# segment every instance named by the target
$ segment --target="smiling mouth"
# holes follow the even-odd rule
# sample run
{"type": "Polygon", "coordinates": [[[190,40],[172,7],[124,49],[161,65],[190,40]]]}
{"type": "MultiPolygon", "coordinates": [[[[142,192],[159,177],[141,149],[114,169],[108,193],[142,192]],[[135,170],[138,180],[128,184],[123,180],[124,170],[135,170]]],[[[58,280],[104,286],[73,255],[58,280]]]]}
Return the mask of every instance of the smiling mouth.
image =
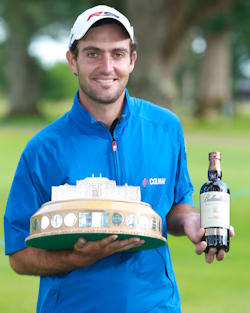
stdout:
{"type": "Polygon", "coordinates": [[[111,86],[116,82],[119,80],[116,78],[109,78],[105,79],[101,78],[95,78],[94,81],[98,84],[104,86],[102,87],[107,86],[105,87],[111,86]]]}
{"type": "Polygon", "coordinates": [[[106,83],[111,83],[115,81],[115,79],[96,79],[97,82],[106,83]]]}

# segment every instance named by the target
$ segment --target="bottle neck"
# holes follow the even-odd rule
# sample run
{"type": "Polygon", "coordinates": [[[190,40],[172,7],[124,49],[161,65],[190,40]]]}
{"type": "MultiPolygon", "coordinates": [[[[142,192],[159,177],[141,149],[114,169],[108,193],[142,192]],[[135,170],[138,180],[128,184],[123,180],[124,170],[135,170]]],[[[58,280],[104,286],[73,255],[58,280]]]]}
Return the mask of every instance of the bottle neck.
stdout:
{"type": "Polygon", "coordinates": [[[210,170],[209,168],[208,173],[208,177],[209,181],[220,180],[222,177],[222,171],[220,170],[210,170]]]}
{"type": "Polygon", "coordinates": [[[210,181],[215,180],[221,179],[222,175],[221,166],[220,157],[219,153],[214,152],[209,154],[209,164],[208,173],[208,177],[210,181]]]}

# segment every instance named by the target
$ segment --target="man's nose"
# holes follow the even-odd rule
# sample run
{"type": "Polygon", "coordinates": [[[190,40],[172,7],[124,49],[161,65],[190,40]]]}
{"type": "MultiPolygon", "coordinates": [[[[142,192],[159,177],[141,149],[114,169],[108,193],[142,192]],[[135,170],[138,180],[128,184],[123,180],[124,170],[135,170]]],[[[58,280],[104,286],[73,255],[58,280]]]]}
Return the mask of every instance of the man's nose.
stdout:
{"type": "Polygon", "coordinates": [[[113,71],[113,61],[111,56],[107,54],[106,54],[104,55],[103,56],[101,66],[102,67],[102,71],[106,73],[109,73],[113,71]]]}

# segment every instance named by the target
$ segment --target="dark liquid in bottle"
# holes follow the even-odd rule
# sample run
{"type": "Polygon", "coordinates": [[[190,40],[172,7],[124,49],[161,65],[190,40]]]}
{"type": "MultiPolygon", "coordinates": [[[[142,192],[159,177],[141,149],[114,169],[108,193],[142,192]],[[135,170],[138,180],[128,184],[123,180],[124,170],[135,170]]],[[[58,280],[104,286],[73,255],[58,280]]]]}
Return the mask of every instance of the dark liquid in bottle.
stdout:
{"type": "Polygon", "coordinates": [[[214,152],[209,154],[209,164],[208,177],[209,181],[202,186],[200,190],[201,214],[201,226],[205,228],[205,234],[202,240],[205,240],[207,243],[207,248],[205,252],[208,252],[209,248],[216,248],[217,250],[222,249],[228,252],[230,243],[229,229],[229,213],[230,191],[228,187],[225,183],[221,181],[222,174],[220,166],[220,153],[214,152]],[[228,224],[225,228],[225,222],[227,225],[228,220],[228,224]]]}

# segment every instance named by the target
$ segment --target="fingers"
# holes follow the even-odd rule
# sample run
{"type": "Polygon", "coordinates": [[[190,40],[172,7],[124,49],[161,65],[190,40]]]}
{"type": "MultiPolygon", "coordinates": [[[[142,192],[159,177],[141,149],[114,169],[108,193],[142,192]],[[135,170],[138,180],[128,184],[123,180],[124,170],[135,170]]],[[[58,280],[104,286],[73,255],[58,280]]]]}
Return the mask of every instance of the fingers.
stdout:
{"type": "Polygon", "coordinates": [[[88,241],[84,238],[79,238],[75,244],[74,246],[74,250],[79,253],[87,253],[89,249],[93,254],[96,251],[102,251],[105,247],[109,245],[117,239],[119,237],[116,235],[111,235],[100,240],[94,241],[88,241]]]}
{"type": "Polygon", "coordinates": [[[141,238],[134,237],[126,239],[121,240],[117,240],[118,236],[116,235],[112,235],[96,241],[87,241],[87,240],[83,238],[79,238],[78,240],[74,246],[74,250],[75,252],[88,255],[104,257],[113,254],[117,252],[128,250],[132,248],[137,247],[145,243],[145,241],[140,239],[141,238]]]}
{"type": "Polygon", "coordinates": [[[232,226],[230,226],[229,233],[230,237],[234,237],[235,235],[234,227],[232,226]]]}
{"type": "Polygon", "coordinates": [[[121,240],[118,240],[111,242],[105,246],[104,252],[106,255],[110,255],[114,253],[128,250],[139,246],[145,243],[145,241],[137,237],[132,237],[130,238],[125,239],[121,240]]]}
{"type": "Polygon", "coordinates": [[[226,256],[226,252],[222,249],[220,249],[217,253],[217,249],[215,248],[210,248],[208,252],[208,253],[205,254],[205,259],[207,263],[211,264],[214,260],[215,256],[216,256],[217,261],[222,261],[226,256]]]}
{"type": "Polygon", "coordinates": [[[207,247],[207,243],[204,241],[202,241],[196,245],[196,249],[195,250],[196,254],[201,255],[204,251],[205,253],[205,261],[210,264],[214,261],[215,255],[217,260],[217,261],[221,261],[225,258],[226,254],[226,252],[222,249],[221,248],[218,252],[217,249],[218,248],[209,248],[208,252],[205,252],[205,251],[207,247]]]}
{"type": "MultiPolygon", "coordinates": [[[[218,252],[216,248],[209,248],[208,252],[207,250],[206,252],[207,244],[205,241],[201,241],[204,235],[205,231],[205,230],[201,228],[197,233],[197,238],[200,239],[196,242],[194,242],[196,246],[195,250],[196,254],[201,255],[204,251],[205,253],[205,259],[207,263],[211,264],[216,256],[217,261],[222,261],[226,256],[226,251],[225,251],[222,249],[221,248],[218,252]]],[[[230,237],[234,237],[235,235],[234,227],[232,226],[230,226],[229,233],[230,237]]]]}
{"type": "MultiPolygon", "coordinates": [[[[222,261],[226,256],[226,252],[222,249],[221,248],[218,252],[217,249],[218,248],[209,248],[208,252],[205,253],[205,259],[207,263],[211,264],[214,260],[215,256],[216,256],[217,261],[222,261]]],[[[202,241],[197,244],[196,243],[196,247],[195,252],[199,255],[201,255],[205,251],[207,247],[207,243],[204,241],[202,241]]]]}
{"type": "Polygon", "coordinates": [[[141,238],[133,237],[131,238],[120,240],[115,241],[117,242],[112,243],[111,248],[115,250],[115,252],[119,252],[124,251],[140,246],[145,243],[145,240],[139,239],[141,238]]]}
{"type": "Polygon", "coordinates": [[[196,248],[195,250],[196,254],[200,255],[201,254],[206,250],[207,246],[207,245],[206,241],[201,241],[205,233],[205,229],[204,228],[200,228],[197,234],[197,239],[198,239],[196,244],[196,248]]]}
{"type": "Polygon", "coordinates": [[[79,252],[84,248],[87,242],[88,241],[84,238],[79,238],[75,244],[73,248],[74,251],[79,252]]]}
{"type": "MultiPolygon", "coordinates": [[[[218,261],[222,261],[225,257],[226,256],[226,252],[222,249],[220,249],[217,253],[217,248],[209,248],[208,252],[205,253],[205,261],[210,264],[214,261],[215,256],[218,261]]],[[[204,241],[200,241],[196,246],[196,252],[199,256],[200,255],[205,251],[207,247],[207,243],[204,241]]]]}
{"type": "Polygon", "coordinates": [[[199,242],[197,245],[196,243],[196,248],[195,250],[196,254],[200,255],[201,254],[204,252],[207,247],[207,243],[204,241],[199,242]]]}
{"type": "Polygon", "coordinates": [[[215,254],[216,256],[217,249],[215,248],[209,248],[208,252],[206,253],[205,254],[205,259],[207,263],[211,264],[214,260],[215,254]]]}
{"type": "Polygon", "coordinates": [[[216,257],[217,261],[222,261],[226,256],[226,252],[222,249],[220,249],[217,254],[216,257]]]}
{"type": "Polygon", "coordinates": [[[200,228],[197,234],[198,239],[197,242],[200,242],[205,234],[205,229],[204,228],[200,228]]]}

